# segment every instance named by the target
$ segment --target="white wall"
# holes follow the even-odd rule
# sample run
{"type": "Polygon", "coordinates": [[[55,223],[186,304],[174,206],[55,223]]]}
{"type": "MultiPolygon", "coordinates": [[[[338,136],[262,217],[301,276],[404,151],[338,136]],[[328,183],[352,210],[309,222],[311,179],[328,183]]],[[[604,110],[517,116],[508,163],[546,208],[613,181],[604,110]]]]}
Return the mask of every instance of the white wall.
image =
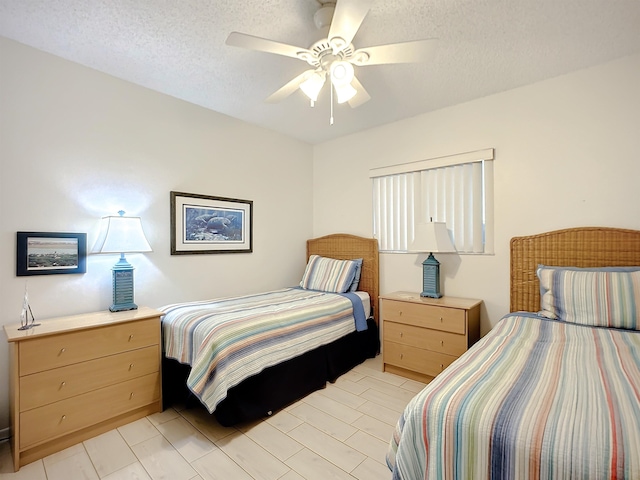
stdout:
{"type": "MultiPolygon", "coordinates": [[[[512,237],[577,226],[607,226],[640,229],[640,57],[636,55],[553,79],[391,124],[322,144],[314,148],[314,236],[339,231],[367,236],[372,234],[371,183],[367,173],[370,168],[396,164],[487,148],[495,148],[495,255],[479,256],[448,254],[435,255],[440,260],[444,294],[483,299],[482,328],[484,334],[509,310],[509,242],[512,237]]],[[[426,256],[411,254],[381,254],[381,293],[399,290],[419,291],[422,286],[422,262],[426,256]]]]}
{"type": "MultiPolygon", "coordinates": [[[[312,146],[170,97],[131,84],[0,37],[0,285],[1,324],[18,322],[26,280],[32,307],[36,319],[107,309],[111,302],[111,268],[118,256],[88,256],[86,274],[15,277],[16,231],[87,232],[89,249],[95,240],[100,217],[125,209],[128,214],[141,216],[153,253],[127,255],[135,269],[135,299],[138,304],[156,307],[173,302],[264,290],[296,284],[305,269],[305,242],[312,234],[312,146]],[[170,256],[169,194],[171,190],[252,200],[254,204],[254,253],[248,254],[170,256]]],[[[1,333],[0,350],[0,431],[8,425],[8,347],[1,333]]]]}

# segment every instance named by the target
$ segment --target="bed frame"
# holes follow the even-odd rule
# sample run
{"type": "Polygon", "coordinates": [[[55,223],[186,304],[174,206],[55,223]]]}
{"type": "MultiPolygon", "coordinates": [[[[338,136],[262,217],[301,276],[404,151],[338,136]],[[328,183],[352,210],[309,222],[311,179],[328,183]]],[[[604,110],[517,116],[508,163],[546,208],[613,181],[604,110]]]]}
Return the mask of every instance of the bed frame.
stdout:
{"type": "Polygon", "coordinates": [[[588,267],[623,266],[640,265],[640,231],[625,229],[602,227],[581,227],[553,231],[535,235],[512,238],[510,246],[511,254],[510,273],[510,312],[520,311],[537,312],[540,308],[540,287],[536,272],[538,265],[588,267]]]}
{"type": "Polygon", "coordinates": [[[370,295],[371,309],[376,324],[379,320],[378,302],[379,292],[379,256],[377,239],[367,238],[346,234],[334,234],[307,240],[307,260],[312,254],[342,260],[349,260],[363,258],[363,265],[358,290],[365,291],[370,295]]]}
{"type": "MultiPolygon", "coordinates": [[[[307,257],[314,254],[339,259],[352,259],[363,258],[363,263],[359,289],[370,293],[372,318],[368,319],[368,330],[361,332],[355,331],[335,341],[277,365],[267,368],[257,375],[250,377],[228,391],[225,399],[217,405],[214,415],[220,424],[229,426],[263,418],[316,390],[320,389],[365,360],[376,356],[380,348],[379,332],[377,327],[379,275],[377,240],[344,234],[336,234],[307,240],[307,257]]],[[[163,357],[163,399],[165,408],[174,403],[182,403],[188,406],[200,403],[185,386],[190,367],[163,357]]]]}

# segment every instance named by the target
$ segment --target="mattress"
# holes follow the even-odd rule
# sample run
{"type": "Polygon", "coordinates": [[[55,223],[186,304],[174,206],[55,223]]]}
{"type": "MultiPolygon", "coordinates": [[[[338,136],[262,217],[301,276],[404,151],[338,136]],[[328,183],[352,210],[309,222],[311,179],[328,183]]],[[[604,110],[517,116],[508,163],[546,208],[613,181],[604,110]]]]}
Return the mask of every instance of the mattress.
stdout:
{"type": "Polygon", "coordinates": [[[165,314],[162,320],[164,355],[192,367],[186,384],[211,413],[226,396],[228,390],[265,369],[332,342],[366,326],[364,306],[369,303],[367,294],[334,294],[296,288],[289,288],[259,294],[171,305],[160,308],[165,314]]]}
{"type": "Polygon", "coordinates": [[[397,425],[386,456],[394,479],[529,479],[548,478],[561,479],[640,478],[640,332],[569,324],[521,312],[506,316],[489,333],[434,380],[408,404],[397,425]]]}
{"type": "Polygon", "coordinates": [[[371,300],[369,295],[367,292],[359,291],[355,291],[357,292],[352,292],[359,297],[362,303],[365,318],[370,318],[371,316],[371,300]]]}

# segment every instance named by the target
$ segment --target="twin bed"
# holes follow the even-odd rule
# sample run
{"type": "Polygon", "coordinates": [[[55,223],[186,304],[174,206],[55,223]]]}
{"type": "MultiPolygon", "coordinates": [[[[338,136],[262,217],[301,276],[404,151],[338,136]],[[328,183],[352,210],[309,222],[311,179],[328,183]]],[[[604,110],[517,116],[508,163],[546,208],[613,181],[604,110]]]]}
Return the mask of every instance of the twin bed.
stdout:
{"type": "Polygon", "coordinates": [[[378,320],[378,249],[376,240],[339,233],[306,241],[308,263],[300,286],[252,295],[163,306],[163,398],[166,405],[178,402],[200,401],[222,425],[228,426],[264,417],[313,391],[320,389],[367,358],[375,357],[379,349],[378,320]]]}
{"type": "Polygon", "coordinates": [[[409,403],[399,420],[387,453],[387,462],[395,479],[569,479],[640,478],[640,231],[590,227],[570,229],[511,239],[511,311],[486,336],[435,379],[409,403]]]}

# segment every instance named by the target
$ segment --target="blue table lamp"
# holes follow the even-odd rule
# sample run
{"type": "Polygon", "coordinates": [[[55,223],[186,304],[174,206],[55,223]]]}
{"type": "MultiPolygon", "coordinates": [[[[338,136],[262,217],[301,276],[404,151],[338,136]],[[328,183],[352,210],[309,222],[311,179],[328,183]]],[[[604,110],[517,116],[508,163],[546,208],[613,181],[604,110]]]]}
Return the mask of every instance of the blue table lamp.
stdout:
{"type": "Polygon", "coordinates": [[[143,231],[140,217],[124,217],[125,212],[121,210],[118,216],[108,216],[102,218],[100,234],[93,248],[92,253],[112,254],[120,253],[120,260],[112,267],[113,277],[113,303],[109,309],[113,312],[138,309],[138,307],[134,302],[134,295],[133,266],[125,259],[125,253],[135,253],[152,251],[143,231]]]}
{"type": "Polygon", "coordinates": [[[455,248],[450,238],[446,227],[446,223],[442,222],[417,223],[416,226],[414,240],[410,247],[410,252],[429,252],[429,255],[423,263],[423,290],[421,294],[422,297],[440,298],[444,295],[440,291],[440,264],[433,255],[433,253],[449,253],[456,252],[455,248]]]}

